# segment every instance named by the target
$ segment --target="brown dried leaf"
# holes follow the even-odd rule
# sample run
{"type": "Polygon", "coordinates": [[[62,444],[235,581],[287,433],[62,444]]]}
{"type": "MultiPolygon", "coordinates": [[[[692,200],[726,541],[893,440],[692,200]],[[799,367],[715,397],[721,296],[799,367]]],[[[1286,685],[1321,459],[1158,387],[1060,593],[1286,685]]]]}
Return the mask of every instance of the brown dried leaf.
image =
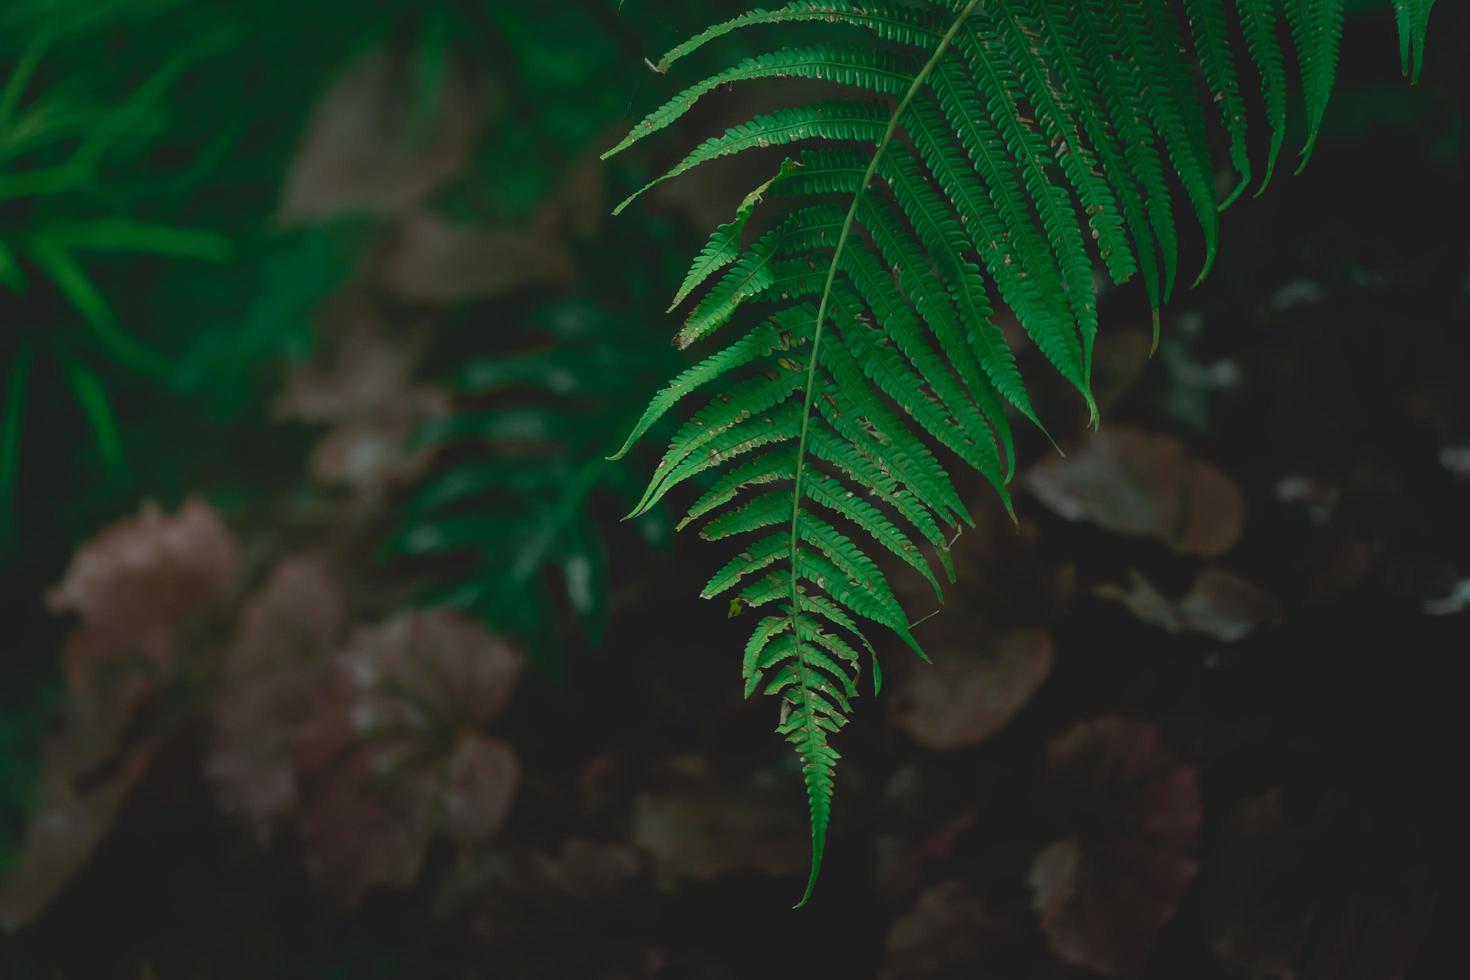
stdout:
{"type": "Polygon", "coordinates": [[[1028,702],[1049,676],[1054,655],[1051,636],[1046,630],[1023,628],[1009,631],[1001,640],[958,649],[949,649],[933,663],[915,667],[894,703],[897,724],[922,746],[936,751],[977,745],[1002,730],[1028,702]]]}
{"type": "Polygon", "coordinates": [[[1129,536],[1157,538],[1178,552],[1215,557],[1233,548],[1245,522],[1245,501],[1238,487],[1216,466],[1191,456],[1182,444],[1172,436],[1117,426],[1097,432],[1066,458],[1048,460],[1032,468],[1025,476],[1025,485],[1049,508],[1070,521],[1088,520],[1112,532],[1129,536]]]}
{"type": "Polygon", "coordinates": [[[0,930],[14,932],[34,922],[86,863],[110,831],[136,784],[147,770],[159,745],[153,741],[126,744],[127,718],[112,705],[104,705],[95,698],[85,695],[72,701],[59,734],[47,747],[33,814],[16,865],[0,889],[0,930]]]}
{"type": "Polygon", "coordinates": [[[116,523],[77,550],[62,582],[47,593],[46,601],[51,611],[78,613],[81,622],[68,639],[63,655],[68,686],[75,695],[96,692],[104,672],[125,675],[125,694],[114,692],[123,700],[134,699],[171,666],[176,632],[187,618],[200,614],[225,595],[235,579],[238,557],[236,542],[215,511],[204,501],[191,497],[175,515],[165,515],[153,502],[145,503],[137,517],[116,523]]]}
{"type": "Polygon", "coordinates": [[[392,329],[373,306],[375,299],[365,281],[360,280],[339,292],[328,306],[313,357],[291,367],[284,389],[274,408],[279,417],[332,425],[313,450],[310,466],[313,477],[325,485],[349,487],[370,495],[416,475],[431,457],[430,451],[414,447],[409,437],[424,420],[448,411],[448,396],[439,389],[414,383],[414,374],[425,347],[426,333],[421,329],[392,329]]]}
{"type": "Polygon", "coordinates": [[[411,437],[426,419],[447,412],[448,398],[434,389],[421,388],[405,394],[403,398],[364,415],[338,423],[314,447],[308,464],[312,477],[325,486],[352,488],[369,495],[379,494],[391,486],[406,484],[421,472],[431,458],[431,451],[414,448],[411,437]]]}
{"type": "Polygon", "coordinates": [[[412,389],[412,377],[423,346],[419,333],[394,330],[374,307],[374,301],[365,283],[358,281],[340,290],[328,303],[322,315],[316,346],[311,357],[291,366],[283,389],[274,407],[278,417],[309,422],[337,422],[372,414],[412,389]]]}
{"type": "Polygon", "coordinates": [[[286,224],[308,223],[348,211],[384,215],[398,213],[420,202],[464,167],[482,117],[479,87],[462,64],[451,64],[432,117],[419,133],[415,128],[417,74],[412,63],[380,49],[365,56],[343,75],[317,106],[287,177],[280,213],[286,224]]]}
{"type": "Polygon", "coordinates": [[[1162,628],[1173,634],[1192,632],[1209,636],[1223,643],[1232,643],[1244,638],[1259,628],[1279,621],[1282,613],[1281,605],[1275,598],[1247,580],[1221,570],[1210,568],[1201,573],[1188,594],[1176,602],[1169,599],[1137,571],[1132,572],[1128,589],[1112,584],[1105,584],[1094,590],[1097,595],[1119,602],[1142,621],[1162,628]]]}
{"type": "Polygon", "coordinates": [[[227,669],[234,676],[244,676],[274,667],[316,661],[337,643],[346,624],[345,598],[337,582],[319,559],[308,556],[292,556],[282,560],[274,566],[264,583],[247,603],[227,660],[227,669]]]}
{"type": "Polygon", "coordinates": [[[1197,873],[1196,844],[1201,815],[1197,773],[1164,746],[1156,725],[1109,716],[1079,725],[1051,741],[1047,753],[1050,806],[1065,835],[1042,850],[1033,863],[1029,878],[1043,929],[1054,951],[1065,961],[1112,976],[1134,976],[1142,970],[1160,929],[1170,920],[1197,873]]]}
{"type": "Polygon", "coordinates": [[[568,282],[574,271],[573,259],[564,244],[538,227],[502,226],[483,227],[459,225],[434,212],[418,209],[404,218],[389,249],[383,273],[385,285],[404,301],[434,305],[447,305],[491,298],[521,288],[568,282]]]}
{"type": "Polygon", "coordinates": [[[494,835],[506,821],[520,778],[520,767],[515,754],[505,742],[473,733],[467,733],[461,736],[449,763],[449,771],[442,801],[444,831],[451,841],[463,847],[481,843],[494,835]]]}

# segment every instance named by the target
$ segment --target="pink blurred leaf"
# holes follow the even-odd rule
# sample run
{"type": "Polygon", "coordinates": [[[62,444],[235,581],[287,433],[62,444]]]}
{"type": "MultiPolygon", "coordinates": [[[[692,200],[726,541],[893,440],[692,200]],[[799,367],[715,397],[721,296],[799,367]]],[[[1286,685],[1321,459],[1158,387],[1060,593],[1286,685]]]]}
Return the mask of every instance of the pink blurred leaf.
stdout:
{"type": "Polygon", "coordinates": [[[440,833],[464,847],[493,837],[507,818],[519,778],[519,765],[509,747],[476,731],[505,705],[519,676],[520,661],[503,640],[452,610],[407,611],[378,626],[358,632],[332,662],[315,697],[311,715],[297,728],[296,763],[303,788],[302,836],[320,889],[339,904],[352,907],[371,886],[405,887],[416,879],[426,847],[440,833]]]}
{"type": "Polygon", "coordinates": [[[57,734],[46,749],[36,806],[18,862],[0,892],[0,927],[15,929],[32,922],[62,890],[106,836],[159,747],[159,736],[141,720],[141,709],[173,672],[180,636],[224,598],[236,578],[237,544],[212,507],[192,498],[174,515],[166,515],[153,503],[145,503],[137,517],[118,522],[79,548],[62,581],[45,597],[50,610],[77,614],[80,620],[66,642],[63,655],[70,699],[57,734]]]}
{"type": "Polygon", "coordinates": [[[1112,976],[1135,976],[1142,970],[1160,929],[1170,920],[1197,873],[1196,848],[1201,812],[1197,774],[1164,746],[1156,725],[1109,716],[1079,725],[1051,741],[1047,751],[1049,797],[1053,817],[1066,834],[1042,850],[1033,863],[1029,878],[1042,927],[1054,951],[1065,961],[1112,976]]]}
{"type": "Polygon", "coordinates": [[[322,895],[341,908],[354,908],[371,887],[408,888],[417,881],[425,853],[434,833],[433,808],[435,787],[429,776],[422,773],[400,774],[390,786],[376,777],[371,757],[360,753],[314,778],[311,801],[301,814],[300,831],[307,867],[322,895]]]}
{"type": "Polygon", "coordinates": [[[1233,548],[1245,521],[1245,502],[1239,488],[1216,466],[1193,457],[1176,438],[1116,425],[1093,434],[1067,458],[1049,459],[1027,472],[1024,483],[1048,508],[1071,521],[1087,520],[1111,532],[1129,536],[1157,538],[1178,552],[1215,557],[1233,548]]]}
{"type": "Polygon", "coordinates": [[[983,641],[947,651],[932,664],[915,667],[895,701],[897,724],[922,746],[938,751],[979,744],[1003,729],[1028,702],[1049,676],[1053,657],[1051,635],[1043,629],[1014,629],[995,642],[983,641]]]}
{"type": "Polygon", "coordinates": [[[227,661],[227,670],[232,676],[242,677],[278,666],[290,666],[315,660],[336,644],[346,624],[346,601],[338,583],[319,559],[307,556],[292,556],[277,563],[261,587],[246,603],[227,661]]]}
{"type": "Polygon", "coordinates": [[[246,606],[226,663],[227,686],[215,708],[215,735],[205,766],[224,812],[242,815],[262,841],[270,838],[277,820],[293,810],[300,799],[293,756],[297,724],[310,713],[317,691],[322,667],[346,624],[345,601],[336,582],[319,560],[305,556],[282,559],[246,606]]]}
{"type": "Polygon", "coordinates": [[[226,594],[235,579],[238,557],[237,544],[213,508],[193,497],[175,515],[166,515],[153,503],[145,503],[137,517],[116,523],[78,549],[63,579],[45,598],[51,611],[76,613],[81,620],[67,641],[63,655],[68,686],[75,695],[97,690],[104,673],[122,675],[127,696],[135,698],[171,666],[177,630],[188,618],[203,613],[226,594]]]}

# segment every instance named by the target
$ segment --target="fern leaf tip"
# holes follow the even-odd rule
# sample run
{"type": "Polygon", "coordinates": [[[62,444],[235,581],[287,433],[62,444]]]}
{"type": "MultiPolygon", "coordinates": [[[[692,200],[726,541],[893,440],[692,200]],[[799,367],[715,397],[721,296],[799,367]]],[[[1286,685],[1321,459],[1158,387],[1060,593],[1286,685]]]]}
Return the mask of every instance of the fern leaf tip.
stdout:
{"type": "Polygon", "coordinates": [[[820,873],[824,841],[814,840],[814,850],[808,879],[801,897],[797,903],[791,907],[793,911],[802,909],[807,905],[813,896],[820,873]]]}
{"type": "Polygon", "coordinates": [[[1240,198],[1247,189],[1251,181],[1250,175],[1246,173],[1223,202],[1217,205],[1217,213],[1223,213],[1240,198]]]}

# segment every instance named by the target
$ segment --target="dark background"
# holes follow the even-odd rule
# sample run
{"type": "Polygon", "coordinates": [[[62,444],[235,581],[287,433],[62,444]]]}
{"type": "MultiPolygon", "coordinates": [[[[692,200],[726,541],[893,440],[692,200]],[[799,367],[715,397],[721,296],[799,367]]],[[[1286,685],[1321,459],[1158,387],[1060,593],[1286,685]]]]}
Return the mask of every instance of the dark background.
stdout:
{"type": "MultiPolygon", "coordinates": [[[[656,457],[653,446],[605,463],[652,392],[683,365],[665,307],[701,238],[774,168],[741,163],[704,168],[610,219],[611,205],[726,121],[804,93],[758,86],[708,99],[669,135],[602,165],[595,156],[660,99],[762,41],[736,35],[670,79],[642,63],[738,4],[436,3],[129,3],[10,3],[0,13],[0,89],[34,53],[36,70],[0,124],[0,237],[20,271],[0,288],[5,449],[0,466],[0,977],[1084,977],[1433,978],[1463,975],[1462,658],[1470,648],[1470,141],[1470,19],[1460,4],[1437,5],[1422,84],[1401,80],[1391,19],[1375,5],[1352,4],[1338,89],[1312,166],[1227,211],[1216,270],[1168,306],[1156,355],[1141,288],[1105,293],[1097,372],[1101,431],[1033,350],[1020,355],[1065,461],[1034,433],[1022,434],[1016,529],[978,480],[966,486],[979,525],[954,547],[961,580],[920,634],[934,667],[885,640],[883,695],[863,698],[842,738],[834,823],[816,899],[795,913],[808,850],[800,775],[763,699],[741,700],[738,664],[750,622],[696,596],[725,553],[673,528],[673,509],[621,523],[656,457]],[[4,182],[84,158],[51,190],[13,193],[4,182]],[[85,236],[70,278],[36,248],[85,236]],[[390,738],[360,738],[365,715],[395,720],[390,738]]],[[[893,574],[915,616],[934,607],[924,584],[893,574]]],[[[1193,278],[1201,250],[1187,240],[1180,279],[1193,278]]]]}

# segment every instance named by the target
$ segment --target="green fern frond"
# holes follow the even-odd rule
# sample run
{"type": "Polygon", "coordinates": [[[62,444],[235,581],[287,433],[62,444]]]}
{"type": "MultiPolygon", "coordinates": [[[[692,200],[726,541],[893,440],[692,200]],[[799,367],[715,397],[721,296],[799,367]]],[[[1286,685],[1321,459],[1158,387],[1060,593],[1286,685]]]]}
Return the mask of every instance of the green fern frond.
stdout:
{"type": "Polygon", "coordinates": [[[1271,142],[1264,175],[1258,194],[1263,192],[1270,182],[1286,136],[1287,102],[1287,85],[1284,57],[1280,47],[1276,42],[1279,0],[1237,0],[1242,29],[1250,56],[1258,70],[1271,133],[1271,142]]]}
{"type": "MultiPolygon", "coordinates": [[[[940,573],[954,581],[948,541],[970,518],[953,474],[957,466],[982,474],[1006,506],[1017,459],[1010,412],[1041,427],[1026,384],[996,320],[997,304],[1010,308],[1029,339],[1097,414],[1090,374],[1098,323],[1096,269],[1117,283],[1140,277],[1155,317],[1173,293],[1181,256],[1174,177],[1203,234],[1202,278],[1215,261],[1219,213],[1253,182],[1247,78],[1257,78],[1270,138],[1261,186],[1268,184],[1285,140],[1287,93],[1281,2],[1301,73],[1310,155],[1335,78],[1343,11],[1342,0],[928,0],[795,0],[725,20],[671,50],[653,67],[660,72],[735,31],[831,30],[832,41],[758,54],[694,84],[645,117],[609,155],[669,126],[722,86],[791,77],[829,83],[825,100],[771,111],[711,137],[617,208],[664,181],[717,158],[810,141],[747,197],[700,251],[677,293],[675,307],[706,286],[675,339],[684,348],[748,320],[745,334],[683,372],[655,396],[618,455],[682,401],[699,397],[653,473],[635,515],[690,478],[715,473],[679,525],[700,524],[702,538],[743,542],[701,594],[730,596],[731,615],[764,608],[742,658],[745,688],[780,698],[780,732],[800,753],[812,827],[812,865],[801,903],[810,899],[825,851],[838,755],[831,744],[858,694],[864,621],[888,628],[920,656],[924,654],[877,556],[927,581],[942,599],[940,573]],[[1209,125],[1218,118],[1236,180],[1223,202],[1216,200],[1209,125]],[[778,208],[765,233],[743,242],[755,211],[778,208]]],[[[1404,70],[1417,76],[1431,0],[1395,2],[1404,70]]]]}
{"type": "Polygon", "coordinates": [[[1304,170],[1312,155],[1335,81],[1344,15],[1344,0],[1286,0],[1286,16],[1297,52],[1307,113],[1308,132],[1297,173],[1304,170]]]}
{"type": "Polygon", "coordinates": [[[849,25],[869,30],[883,40],[931,51],[942,37],[943,29],[922,11],[885,2],[845,2],[841,0],[797,0],[777,10],[754,10],[711,27],[667,52],[655,66],[655,70],[664,73],[677,61],[693,53],[712,41],[741,28],[784,23],[813,22],[849,25]]]}
{"type": "MultiPolygon", "coordinates": [[[[416,437],[437,455],[404,507],[404,515],[386,549],[402,560],[425,562],[429,575],[418,597],[422,603],[458,607],[522,642],[538,669],[554,675],[560,667],[559,609],[566,609],[586,642],[598,643],[607,619],[607,561],[597,502],[607,496],[626,505],[643,490],[634,465],[610,466],[597,457],[640,406],[648,387],[673,367],[675,352],[658,355],[661,344],[640,342],[647,328],[638,316],[624,322],[597,306],[571,298],[540,307],[526,326],[501,332],[506,349],[465,364],[452,377],[453,411],[422,424],[416,437]]],[[[643,527],[648,538],[670,523],[653,520],[643,527]]],[[[656,416],[643,419],[643,432],[659,424],[656,416]]],[[[762,340],[747,334],[744,347],[758,347],[762,340]]]]}
{"type": "Polygon", "coordinates": [[[644,119],[618,144],[603,154],[604,159],[622,151],[636,142],[672,124],[694,107],[703,96],[733,83],[772,78],[799,78],[830,81],[883,94],[896,95],[903,91],[913,74],[912,69],[884,55],[823,45],[811,48],[789,49],[746,59],[738,65],[710,77],[687,89],[644,119]]]}
{"type": "Polygon", "coordinates": [[[1185,0],[1185,8],[1192,31],[1195,49],[1211,94],[1229,138],[1230,159],[1240,178],[1239,183],[1219,208],[1223,209],[1234,202],[1252,181],[1251,163],[1246,140],[1246,110],[1244,98],[1238,82],[1233,53],[1230,46],[1225,9],[1215,0],[1185,0]]]}
{"type": "Polygon", "coordinates": [[[720,136],[712,138],[701,144],[669,172],[645,185],[614,208],[613,214],[619,214],[645,192],[706,162],[749,150],[790,144],[812,139],[866,143],[880,139],[888,113],[880,105],[873,103],[836,102],[777,111],[732,128],[720,136]]]}

